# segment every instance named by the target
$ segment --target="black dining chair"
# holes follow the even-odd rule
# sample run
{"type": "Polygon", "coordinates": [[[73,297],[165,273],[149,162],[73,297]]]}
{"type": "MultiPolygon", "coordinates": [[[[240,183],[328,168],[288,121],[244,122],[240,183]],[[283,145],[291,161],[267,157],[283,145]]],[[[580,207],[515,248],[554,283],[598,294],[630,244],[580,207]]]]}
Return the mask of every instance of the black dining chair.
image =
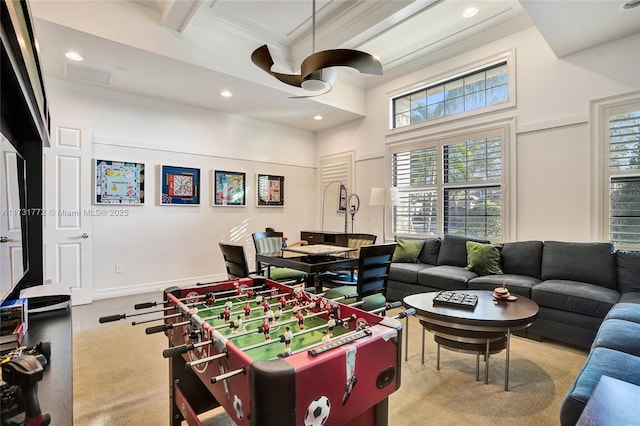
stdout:
{"type": "MultiPolygon", "coordinates": [[[[256,254],[261,254],[281,256],[285,241],[282,232],[272,231],[252,233],[256,254]]],[[[261,262],[256,259],[256,270],[263,271],[267,278],[287,284],[300,284],[306,281],[307,275],[305,272],[299,271],[291,268],[277,267],[261,262]]]]}
{"type": "Polygon", "coordinates": [[[249,276],[252,272],[249,271],[248,263],[247,263],[244,250],[244,246],[240,245],[234,245],[220,242],[219,245],[223,255],[226,269],[229,279],[238,278],[244,278],[249,276]]]}
{"type": "Polygon", "coordinates": [[[360,249],[360,254],[357,271],[357,278],[355,282],[345,281],[338,287],[331,288],[325,292],[324,297],[328,299],[333,299],[342,297],[356,293],[356,297],[347,299],[343,302],[348,304],[357,301],[362,301],[362,309],[369,311],[382,308],[386,305],[386,292],[389,273],[391,262],[396,245],[396,243],[391,243],[387,244],[362,246],[360,249]]]}

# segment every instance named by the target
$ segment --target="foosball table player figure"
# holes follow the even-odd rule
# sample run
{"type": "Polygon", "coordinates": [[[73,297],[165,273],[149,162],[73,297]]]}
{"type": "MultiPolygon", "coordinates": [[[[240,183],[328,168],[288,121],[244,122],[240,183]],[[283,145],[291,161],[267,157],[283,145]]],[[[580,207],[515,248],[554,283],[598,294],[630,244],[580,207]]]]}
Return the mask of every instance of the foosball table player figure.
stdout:
{"type": "Polygon", "coordinates": [[[221,405],[237,425],[322,426],[388,425],[388,396],[399,388],[401,373],[402,326],[400,320],[407,312],[394,317],[384,316],[386,306],[370,313],[360,309],[361,301],[347,305],[341,302],[352,295],[333,300],[325,299],[322,294],[311,294],[265,278],[253,276],[246,278],[185,288],[172,287],[164,290],[164,301],[144,304],[149,307],[162,303],[162,324],[146,328],[146,334],[165,332],[170,346],[162,352],[169,361],[170,389],[170,425],[179,426],[184,420],[190,425],[202,425],[201,414],[221,405]],[[280,309],[280,319],[271,322],[259,307],[268,300],[272,301],[267,310],[280,309]],[[247,309],[247,305],[255,300],[257,309],[247,309]]]}

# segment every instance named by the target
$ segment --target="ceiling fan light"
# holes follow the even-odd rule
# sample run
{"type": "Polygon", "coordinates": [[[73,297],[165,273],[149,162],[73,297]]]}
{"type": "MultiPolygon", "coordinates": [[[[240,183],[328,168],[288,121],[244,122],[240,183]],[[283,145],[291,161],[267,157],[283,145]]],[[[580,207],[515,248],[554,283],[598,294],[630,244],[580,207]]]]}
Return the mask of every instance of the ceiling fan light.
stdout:
{"type": "Polygon", "coordinates": [[[337,79],[337,72],[332,68],[326,68],[315,71],[302,81],[301,86],[304,90],[311,91],[325,91],[332,88],[335,83],[337,79]]]}

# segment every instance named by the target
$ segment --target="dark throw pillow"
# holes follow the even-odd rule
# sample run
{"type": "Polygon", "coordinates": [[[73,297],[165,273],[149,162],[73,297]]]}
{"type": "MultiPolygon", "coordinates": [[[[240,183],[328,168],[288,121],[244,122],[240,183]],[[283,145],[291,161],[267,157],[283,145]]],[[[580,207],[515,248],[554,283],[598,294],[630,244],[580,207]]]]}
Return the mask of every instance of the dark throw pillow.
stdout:
{"type": "Polygon", "coordinates": [[[468,264],[465,269],[472,271],[480,275],[499,275],[503,274],[501,267],[501,261],[500,254],[502,246],[494,244],[484,244],[471,241],[467,241],[466,244],[468,264]]]}
{"type": "Polygon", "coordinates": [[[418,263],[418,257],[423,247],[425,242],[424,240],[405,239],[397,238],[396,236],[395,240],[397,244],[392,258],[392,262],[399,263],[418,263]]]}

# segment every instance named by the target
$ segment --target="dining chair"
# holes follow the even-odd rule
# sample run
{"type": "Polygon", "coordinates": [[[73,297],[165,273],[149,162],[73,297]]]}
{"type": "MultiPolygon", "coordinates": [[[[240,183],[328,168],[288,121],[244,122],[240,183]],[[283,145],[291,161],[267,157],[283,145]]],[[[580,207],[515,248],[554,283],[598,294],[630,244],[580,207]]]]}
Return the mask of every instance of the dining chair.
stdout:
{"type": "Polygon", "coordinates": [[[357,301],[362,301],[362,308],[368,311],[381,308],[386,305],[386,292],[389,273],[392,257],[397,243],[389,243],[380,245],[368,245],[360,247],[360,254],[357,271],[357,279],[355,282],[345,281],[338,287],[331,288],[325,292],[324,297],[328,299],[332,299],[354,294],[358,295],[354,298],[350,298],[343,302],[348,304],[357,301]]]}
{"type": "MultiPolygon", "coordinates": [[[[334,287],[337,285],[341,285],[346,281],[351,281],[355,283],[357,277],[357,273],[354,268],[353,270],[329,271],[319,274],[318,279],[328,287],[334,287]]],[[[347,234],[347,247],[356,249],[357,250],[347,252],[344,256],[354,259],[360,257],[360,248],[363,246],[376,244],[375,243],[377,236],[373,234],[367,234],[359,233],[355,234],[347,234]]]]}
{"type": "MultiPolygon", "coordinates": [[[[272,231],[252,233],[256,254],[264,254],[277,256],[281,256],[283,247],[284,239],[282,232],[272,231]]],[[[256,270],[263,271],[265,276],[273,280],[285,283],[299,284],[305,282],[307,277],[307,273],[290,268],[277,267],[261,262],[256,259],[256,270]]]]}
{"type": "Polygon", "coordinates": [[[251,272],[249,270],[244,251],[244,246],[240,245],[234,245],[220,242],[219,245],[223,255],[226,269],[229,279],[236,278],[244,278],[249,276],[251,272]]]}

